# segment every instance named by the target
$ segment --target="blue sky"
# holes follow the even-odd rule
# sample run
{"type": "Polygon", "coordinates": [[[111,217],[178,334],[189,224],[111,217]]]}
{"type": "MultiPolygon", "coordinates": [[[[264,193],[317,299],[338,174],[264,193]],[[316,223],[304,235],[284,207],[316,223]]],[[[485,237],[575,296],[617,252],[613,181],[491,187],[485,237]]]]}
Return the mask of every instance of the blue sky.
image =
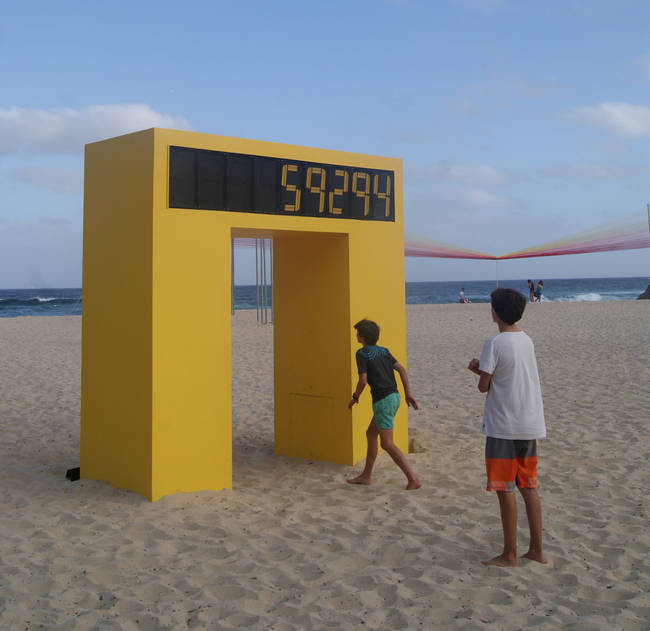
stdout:
{"type": "MultiPolygon", "coordinates": [[[[571,234],[633,214],[643,219],[650,196],[650,3],[643,0],[356,0],[321,2],[290,1],[74,2],[4,3],[0,27],[0,288],[81,286],[83,144],[139,129],[158,126],[396,157],[404,159],[406,228],[408,232],[499,255],[571,234]]],[[[600,276],[647,276],[650,271],[650,249],[502,262],[498,266],[501,278],[600,276]]],[[[461,280],[494,278],[494,262],[407,259],[407,280],[461,280]]],[[[244,258],[237,271],[238,283],[255,280],[250,261],[244,258]]]]}

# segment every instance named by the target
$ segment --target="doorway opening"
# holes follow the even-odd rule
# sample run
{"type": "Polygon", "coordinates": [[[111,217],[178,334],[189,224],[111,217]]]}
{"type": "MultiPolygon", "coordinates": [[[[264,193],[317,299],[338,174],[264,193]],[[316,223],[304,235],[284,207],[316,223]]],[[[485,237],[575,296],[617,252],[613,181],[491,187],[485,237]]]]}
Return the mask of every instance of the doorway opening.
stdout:
{"type": "Polygon", "coordinates": [[[273,238],[231,237],[231,345],[233,482],[237,486],[259,485],[261,465],[274,454],[274,362],[273,339],[273,238]]]}

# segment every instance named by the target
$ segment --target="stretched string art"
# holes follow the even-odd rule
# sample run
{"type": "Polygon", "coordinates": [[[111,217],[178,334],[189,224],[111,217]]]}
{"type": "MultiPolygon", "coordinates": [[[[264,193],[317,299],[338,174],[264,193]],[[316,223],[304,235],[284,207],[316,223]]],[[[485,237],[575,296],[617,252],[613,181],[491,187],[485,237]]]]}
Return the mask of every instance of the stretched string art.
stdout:
{"type": "Polygon", "coordinates": [[[577,254],[650,248],[650,221],[635,214],[607,223],[595,228],[566,237],[499,256],[482,253],[418,236],[408,235],[405,241],[405,256],[414,257],[502,260],[509,259],[577,254]]]}
{"type": "Polygon", "coordinates": [[[608,223],[596,228],[570,236],[566,238],[553,241],[500,256],[499,259],[507,259],[563,255],[639,249],[650,247],[650,228],[647,221],[639,217],[627,217],[627,218],[608,223]]]}
{"type": "Polygon", "coordinates": [[[497,258],[496,256],[468,249],[419,236],[407,235],[405,241],[405,256],[410,257],[425,257],[444,258],[467,259],[476,259],[493,260],[497,258]]]}

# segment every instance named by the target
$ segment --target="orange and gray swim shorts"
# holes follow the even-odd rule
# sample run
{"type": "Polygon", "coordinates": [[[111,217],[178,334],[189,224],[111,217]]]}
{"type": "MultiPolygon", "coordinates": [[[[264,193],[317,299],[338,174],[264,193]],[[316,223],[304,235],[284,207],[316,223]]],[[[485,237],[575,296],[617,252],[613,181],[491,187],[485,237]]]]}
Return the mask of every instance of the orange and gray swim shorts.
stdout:
{"type": "Polygon", "coordinates": [[[486,491],[514,491],[515,485],[521,488],[537,488],[537,463],[536,440],[512,440],[487,437],[485,451],[486,468],[488,481],[486,491]]]}

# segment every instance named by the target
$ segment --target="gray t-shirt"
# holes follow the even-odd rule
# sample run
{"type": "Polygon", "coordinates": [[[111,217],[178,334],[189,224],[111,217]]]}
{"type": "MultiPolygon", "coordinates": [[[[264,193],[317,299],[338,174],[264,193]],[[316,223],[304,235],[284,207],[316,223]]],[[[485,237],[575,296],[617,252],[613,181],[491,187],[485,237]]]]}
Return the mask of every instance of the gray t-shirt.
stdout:
{"type": "Polygon", "coordinates": [[[490,387],[486,397],[482,427],[482,434],[495,438],[521,440],[545,438],[546,431],[541,389],[533,343],[530,337],[522,331],[517,332],[502,332],[486,341],[480,359],[480,370],[491,375],[490,387]]]}

